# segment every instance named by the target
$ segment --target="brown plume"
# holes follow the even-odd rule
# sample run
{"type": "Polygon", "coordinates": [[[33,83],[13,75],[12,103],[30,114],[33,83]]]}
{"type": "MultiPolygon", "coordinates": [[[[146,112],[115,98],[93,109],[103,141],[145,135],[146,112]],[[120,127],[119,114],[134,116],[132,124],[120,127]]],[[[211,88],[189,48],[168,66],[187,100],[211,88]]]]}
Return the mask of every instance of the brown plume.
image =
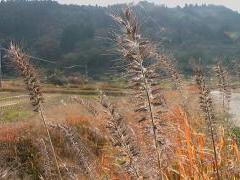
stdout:
{"type": "Polygon", "coordinates": [[[220,180],[220,176],[219,172],[218,163],[217,153],[216,144],[217,131],[215,125],[216,127],[216,121],[213,103],[210,95],[210,91],[206,85],[202,70],[199,68],[195,70],[196,82],[196,83],[198,87],[200,96],[199,97],[200,103],[200,107],[202,111],[206,121],[208,127],[208,131],[211,138],[214,154],[215,165],[216,175],[218,180],[220,180]]]}
{"type": "Polygon", "coordinates": [[[215,73],[218,80],[218,84],[217,84],[219,89],[222,94],[222,102],[223,110],[225,110],[225,107],[228,111],[229,109],[229,104],[231,100],[231,88],[229,83],[229,79],[227,71],[225,70],[221,63],[218,63],[214,68],[215,73]]]}
{"type": "Polygon", "coordinates": [[[125,169],[134,177],[139,179],[143,175],[140,175],[139,165],[138,163],[140,158],[139,149],[132,137],[132,135],[125,122],[124,121],[123,117],[118,113],[116,107],[113,105],[111,103],[108,99],[106,95],[102,94],[101,93],[100,101],[102,105],[106,110],[107,113],[109,117],[109,119],[107,127],[112,136],[112,139],[114,146],[118,146],[121,150],[122,156],[126,156],[129,161],[124,162],[125,169]]]}
{"type": "Polygon", "coordinates": [[[43,102],[43,96],[41,90],[40,82],[39,82],[35,68],[31,65],[29,61],[30,59],[18,46],[11,43],[8,53],[10,60],[15,66],[19,72],[20,72],[24,79],[25,84],[30,96],[30,100],[33,107],[33,110],[37,112],[39,111],[40,104],[43,102]]]}

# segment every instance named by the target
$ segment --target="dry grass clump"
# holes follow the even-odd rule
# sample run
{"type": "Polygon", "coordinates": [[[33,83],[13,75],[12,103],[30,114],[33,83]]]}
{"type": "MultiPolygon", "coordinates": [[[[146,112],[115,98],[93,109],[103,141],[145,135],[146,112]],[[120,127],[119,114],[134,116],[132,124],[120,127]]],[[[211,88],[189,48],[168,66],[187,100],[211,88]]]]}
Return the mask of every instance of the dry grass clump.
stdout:
{"type": "Polygon", "coordinates": [[[42,160],[41,156],[39,152],[42,148],[39,148],[38,139],[34,131],[37,132],[33,124],[25,122],[24,124],[20,123],[11,124],[5,125],[9,127],[8,128],[9,134],[14,134],[14,138],[5,139],[0,141],[0,154],[1,152],[0,161],[0,167],[1,171],[2,171],[0,175],[1,179],[37,179],[43,174],[42,167],[42,160]]]}
{"type": "Polygon", "coordinates": [[[33,143],[32,142],[28,140],[20,138],[17,140],[5,143],[1,142],[1,149],[0,147],[1,155],[1,162],[0,167],[1,165],[1,171],[2,171],[0,175],[1,179],[15,179],[16,177],[20,178],[24,178],[28,177],[35,178],[38,176],[38,172],[36,170],[38,166],[39,168],[38,158],[36,152],[36,148],[29,144],[33,143]]]}
{"type": "Polygon", "coordinates": [[[97,159],[94,157],[93,156],[90,160],[90,153],[88,149],[81,140],[77,133],[75,133],[73,129],[67,126],[66,126],[59,124],[55,125],[51,124],[50,127],[62,133],[65,139],[66,144],[67,142],[67,147],[69,147],[70,153],[74,154],[76,162],[76,164],[80,166],[84,171],[84,172],[89,178],[93,179],[97,178],[97,174],[94,159],[97,159]]]}
{"type": "MultiPolygon", "coordinates": [[[[56,170],[49,141],[45,134],[45,130],[34,124],[26,123],[28,125],[24,126],[18,125],[17,128],[12,128],[15,126],[9,124],[9,133],[16,133],[15,138],[0,140],[0,168],[4,171],[0,175],[12,179],[24,178],[37,179],[59,179],[57,170],[56,170]]],[[[54,124],[50,127],[52,140],[55,150],[55,151],[59,158],[59,166],[63,179],[83,179],[81,178],[90,179],[98,179],[102,172],[101,168],[97,165],[102,157],[102,152],[97,152],[91,144],[98,143],[99,147],[103,148],[107,142],[100,134],[94,134],[90,131],[88,137],[85,137],[82,131],[74,127],[61,124],[54,124]]]]}

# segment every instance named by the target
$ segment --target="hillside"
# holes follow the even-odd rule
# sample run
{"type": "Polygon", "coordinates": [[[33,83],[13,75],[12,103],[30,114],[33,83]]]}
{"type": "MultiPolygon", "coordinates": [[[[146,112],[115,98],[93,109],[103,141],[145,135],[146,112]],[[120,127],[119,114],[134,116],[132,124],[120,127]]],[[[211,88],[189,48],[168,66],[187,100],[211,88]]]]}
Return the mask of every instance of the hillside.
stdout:
{"type": "MultiPolygon", "coordinates": [[[[40,62],[41,67],[50,71],[57,69],[66,73],[81,72],[85,71],[85,65],[87,65],[89,74],[96,79],[102,76],[107,72],[112,69],[113,63],[118,58],[115,52],[110,52],[113,48],[112,42],[109,39],[109,35],[115,25],[108,13],[113,12],[118,12],[123,6],[117,5],[108,7],[61,5],[56,2],[50,1],[15,1],[3,2],[0,3],[0,41],[5,48],[11,40],[19,42],[33,55],[55,61],[57,61],[57,65],[40,62]],[[84,66],[71,69],[62,68],[75,64],[84,66]]],[[[159,49],[164,49],[173,53],[178,61],[186,72],[188,69],[188,62],[191,57],[202,58],[206,64],[213,62],[216,57],[223,56],[230,60],[233,57],[239,57],[240,49],[240,14],[222,6],[187,6],[183,8],[167,8],[163,6],[157,6],[151,3],[141,2],[135,8],[141,23],[141,29],[145,35],[159,45],[159,49]]],[[[4,63],[4,73],[11,74],[11,69],[4,63]]]]}

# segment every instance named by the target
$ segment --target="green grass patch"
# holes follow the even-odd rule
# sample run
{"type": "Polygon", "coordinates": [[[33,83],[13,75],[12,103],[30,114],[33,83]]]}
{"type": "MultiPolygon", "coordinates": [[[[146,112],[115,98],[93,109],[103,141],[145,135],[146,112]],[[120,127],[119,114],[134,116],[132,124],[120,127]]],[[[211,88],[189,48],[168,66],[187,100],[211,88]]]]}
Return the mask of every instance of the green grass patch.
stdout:
{"type": "Polygon", "coordinates": [[[0,112],[1,116],[0,117],[0,121],[7,122],[13,122],[20,121],[31,117],[35,114],[32,111],[19,108],[13,108],[15,109],[11,109],[5,110],[0,112]]]}
{"type": "Polygon", "coordinates": [[[239,147],[240,145],[240,128],[239,127],[235,127],[233,130],[233,132],[236,137],[238,144],[239,147]]]}

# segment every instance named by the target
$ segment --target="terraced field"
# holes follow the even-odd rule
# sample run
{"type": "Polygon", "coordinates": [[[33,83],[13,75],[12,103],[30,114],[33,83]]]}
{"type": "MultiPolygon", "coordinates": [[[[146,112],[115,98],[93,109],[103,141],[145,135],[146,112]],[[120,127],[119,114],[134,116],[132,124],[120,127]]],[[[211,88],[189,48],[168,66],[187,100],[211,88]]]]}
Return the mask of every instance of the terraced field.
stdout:
{"type": "MultiPolygon", "coordinates": [[[[36,114],[32,112],[32,108],[30,104],[29,103],[29,96],[25,94],[21,94],[12,92],[0,92],[0,121],[5,123],[6,122],[13,122],[25,120],[32,118],[37,115],[36,114]]],[[[52,94],[46,94],[44,95],[45,101],[45,106],[48,107],[52,107],[60,104],[64,104],[65,101],[70,98],[70,95],[52,94]]]]}

